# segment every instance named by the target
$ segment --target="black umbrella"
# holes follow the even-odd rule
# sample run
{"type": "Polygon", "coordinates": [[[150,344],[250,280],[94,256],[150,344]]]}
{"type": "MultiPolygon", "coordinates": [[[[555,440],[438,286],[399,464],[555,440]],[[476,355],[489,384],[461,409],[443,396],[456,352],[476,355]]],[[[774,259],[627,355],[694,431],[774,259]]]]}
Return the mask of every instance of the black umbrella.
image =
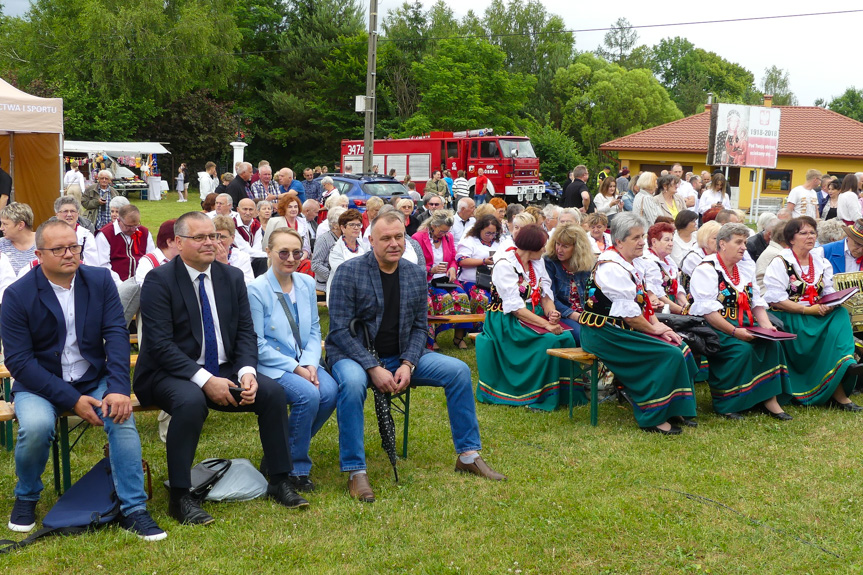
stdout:
{"type": "MultiPolygon", "coordinates": [[[[382,392],[372,384],[376,416],[378,421],[378,427],[381,438],[381,445],[388,456],[393,469],[396,483],[398,481],[396,435],[395,425],[391,411],[391,394],[382,392]]],[[[349,324],[350,335],[356,337],[360,327],[364,344],[380,366],[380,360],[374,347],[374,343],[369,335],[368,326],[356,317],[349,324]]]]}

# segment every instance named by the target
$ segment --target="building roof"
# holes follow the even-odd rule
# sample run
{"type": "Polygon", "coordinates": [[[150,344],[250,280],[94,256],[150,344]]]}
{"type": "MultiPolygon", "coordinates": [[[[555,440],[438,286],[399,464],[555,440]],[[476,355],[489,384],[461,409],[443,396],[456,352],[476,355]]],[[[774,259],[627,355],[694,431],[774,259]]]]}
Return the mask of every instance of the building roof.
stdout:
{"type": "MultiPolygon", "coordinates": [[[[776,106],[782,111],[778,152],[780,156],[828,157],[838,158],[863,159],[863,123],[826,109],[814,106],[776,106]]],[[[692,153],[708,153],[709,111],[701,113],[635,133],[601,144],[600,149],[604,151],[638,151],[692,153]]]]}

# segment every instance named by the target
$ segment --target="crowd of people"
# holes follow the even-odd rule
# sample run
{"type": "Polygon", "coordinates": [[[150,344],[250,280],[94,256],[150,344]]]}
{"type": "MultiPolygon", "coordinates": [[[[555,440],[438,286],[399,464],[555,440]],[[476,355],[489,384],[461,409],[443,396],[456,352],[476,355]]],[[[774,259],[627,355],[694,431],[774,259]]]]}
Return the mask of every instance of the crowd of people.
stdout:
{"type": "Polygon", "coordinates": [[[337,409],[339,464],[351,496],[366,503],[376,500],[365,462],[363,407],[369,385],[384,393],[399,393],[413,385],[443,386],[456,455],[455,470],[494,480],[506,479],[483,461],[475,401],[550,411],[563,404],[589,401],[583,377],[570,382],[568,365],[545,350],[580,346],[604,363],[640,429],[671,436],[698,424],[694,385],[699,359],[705,362],[712,410],[735,421],[754,410],[788,421],[787,404],[826,405],[850,412],[863,411],[850,399],[863,366],[855,362],[852,326],[846,309],[818,302],[834,291],[832,275],[863,268],[863,217],[825,228],[841,211],[842,187],[827,181],[828,198],[813,219],[818,195],[793,192],[784,211],[759,217],[757,233],[742,224],[743,215],[730,207],[723,175],[684,182],[676,172],[601,178],[595,199],[587,190],[587,169],[577,166],[563,206],[527,207],[466,193],[438,172],[421,200],[371,198],[361,213],[325,176],[319,186],[308,169],[299,183],[290,171],[261,163],[253,182],[251,164],[240,163],[235,177],[217,178],[214,165],[207,168],[214,181],[196,210],[160,224],[155,238],[141,223],[140,210],[115,192],[106,176],[81,192],[73,186],[55,202],[56,216],[35,229],[32,209],[14,201],[0,211],[0,324],[7,368],[12,372],[19,429],[16,457],[18,480],[9,528],[23,533],[32,529],[56,414],[69,410],[107,432],[120,502],[123,526],[147,541],[166,537],[146,510],[140,466],[140,444],[128,397],[133,388],[141,404],[160,407],[160,435],[166,444],[170,489],[169,514],[183,524],[207,524],[215,521],[190,493],[192,459],[209,410],[256,413],[271,497],[289,509],[309,506],[304,494],[314,491],[309,442],[337,409]],[[718,343],[698,358],[667,318],[701,317],[718,343]],[[465,362],[438,352],[440,333],[453,329],[453,347],[468,349],[468,333],[476,332],[477,387],[465,362]],[[129,329],[134,317],[141,347],[133,382],[129,381],[129,329]],[[323,335],[317,306],[329,308],[329,333],[323,335]],[[467,314],[484,314],[481,324],[458,320],[467,314]],[[449,316],[450,323],[430,325],[428,316],[449,316]],[[777,327],[799,337],[779,341],[777,327]]]}

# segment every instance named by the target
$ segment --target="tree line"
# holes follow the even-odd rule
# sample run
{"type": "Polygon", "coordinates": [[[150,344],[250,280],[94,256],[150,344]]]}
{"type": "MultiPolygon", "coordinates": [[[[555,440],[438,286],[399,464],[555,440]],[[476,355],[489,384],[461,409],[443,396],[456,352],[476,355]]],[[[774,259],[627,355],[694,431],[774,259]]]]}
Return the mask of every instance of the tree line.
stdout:
{"type": "MultiPolygon", "coordinates": [[[[364,94],[368,35],[364,6],[357,0],[182,0],[34,0],[23,17],[0,16],[0,76],[29,93],[64,98],[66,139],[92,140],[145,140],[170,142],[173,155],[197,168],[209,160],[227,160],[226,142],[242,136],[249,145],[247,156],[296,167],[337,163],[342,138],[362,139],[364,117],[354,111],[354,96],[364,94]]],[[[459,130],[485,127],[531,136],[545,175],[561,178],[578,162],[594,167],[608,162],[598,153],[602,142],[702,111],[709,91],[718,101],[755,104],[766,91],[775,95],[775,104],[795,104],[786,72],[774,66],[766,70],[759,85],[751,71],[678,37],[667,37],[654,46],[639,45],[637,33],[623,17],[616,21],[596,51],[581,51],[559,15],[550,14],[538,0],[496,0],[480,15],[471,10],[461,19],[441,0],[426,10],[420,1],[405,2],[382,18],[377,60],[376,137],[420,135],[431,130],[459,130]]],[[[863,118],[863,91],[852,89],[824,105],[859,120],[863,118]]]]}

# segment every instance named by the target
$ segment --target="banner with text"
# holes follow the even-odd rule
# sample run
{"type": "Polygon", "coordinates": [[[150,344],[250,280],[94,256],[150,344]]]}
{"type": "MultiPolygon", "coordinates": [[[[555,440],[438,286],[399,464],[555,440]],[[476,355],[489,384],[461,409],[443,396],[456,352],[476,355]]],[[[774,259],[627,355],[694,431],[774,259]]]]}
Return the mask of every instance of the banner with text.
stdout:
{"type": "Polygon", "coordinates": [[[713,166],[735,166],[772,169],[776,167],[778,152],[781,110],[776,108],[730,104],[715,104],[711,110],[708,150],[706,164],[713,166]]]}

